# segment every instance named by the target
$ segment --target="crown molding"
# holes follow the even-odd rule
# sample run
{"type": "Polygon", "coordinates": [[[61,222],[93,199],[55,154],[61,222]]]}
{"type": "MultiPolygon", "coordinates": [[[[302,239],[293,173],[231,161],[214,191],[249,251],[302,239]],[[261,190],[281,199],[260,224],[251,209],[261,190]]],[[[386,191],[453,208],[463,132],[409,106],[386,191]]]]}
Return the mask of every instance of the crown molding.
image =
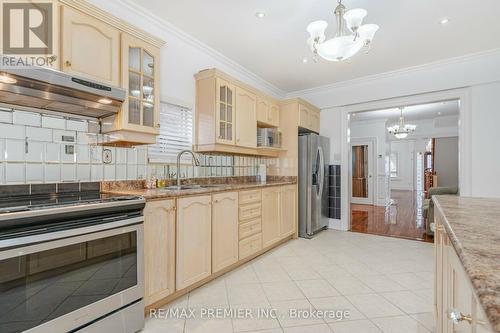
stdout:
{"type": "Polygon", "coordinates": [[[322,93],[341,88],[345,88],[368,83],[380,80],[387,79],[403,75],[426,71],[431,70],[450,65],[470,62],[479,60],[485,57],[497,56],[500,57],[500,48],[468,54],[461,56],[446,59],[419,65],[409,67],[372,75],[357,78],[350,80],[343,81],[302,90],[291,92],[286,94],[286,98],[291,98],[303,96],[311,94],[322,93]]]}
{"type": "MultiPolygon", "coordinates": [[[[275,86],[228,57],[192,36],[178,28],[169,22],[130,0],[115,0],[114,2],[134,13],[148,20],[149,23],[175,36],[190,45],[211,56],[227,66],[237,73],[250,79],[267,91],[267,92],[275,97],[282,99],[286,96],[286,92],[275,86]]],[[[201,71],[204,68],[200,68],[201,71]]]]}

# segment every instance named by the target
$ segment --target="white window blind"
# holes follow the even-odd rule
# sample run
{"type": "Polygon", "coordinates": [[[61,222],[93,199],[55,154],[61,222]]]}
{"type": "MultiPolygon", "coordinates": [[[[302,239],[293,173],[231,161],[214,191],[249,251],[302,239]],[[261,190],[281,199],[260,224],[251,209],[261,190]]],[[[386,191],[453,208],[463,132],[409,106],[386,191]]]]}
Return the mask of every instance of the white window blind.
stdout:
{"type": "MultiPolygon", "coordinates": [[[[156,144],[150,145],[148,149],[148,154],[149,162],[154,163],[175,163],[178,152],[185,149],[192,149],[192,138],[193,116],[191,109],[181,106],[164,102],[160,103],[160,132],[156,140],[156,144]]],[[[184,162],[189,160],[188,156],[184,156],[184,162]]]]}

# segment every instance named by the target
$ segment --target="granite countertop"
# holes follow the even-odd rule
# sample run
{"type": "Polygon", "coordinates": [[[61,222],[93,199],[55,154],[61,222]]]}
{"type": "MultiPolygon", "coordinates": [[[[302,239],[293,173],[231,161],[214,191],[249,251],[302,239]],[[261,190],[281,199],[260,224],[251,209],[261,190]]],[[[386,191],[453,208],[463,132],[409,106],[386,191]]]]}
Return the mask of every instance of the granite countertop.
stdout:
{"type": "Polygon", "coordinates": [[[213,184],[204,184],[210,186],[200,188],[180,190],[169,190],[165,188],[149,189],[139,188],[135,188],[132,186],[111,186],[103,187],[102,192],[107,193],[141,196],[148,200],[173,198],[177,197],[195,195],[200,195],[226,191],[240,190],[285,185],[296,184],[296,179],[280,179],[278,180],[271,180],[264,183],[248,181],[243,183],[213,184]]]}
{"type": "Polygon", "coordinates": [[[445,229],[457,254],[469,276],[478,298],[494,330],[500,333],[500,199],[488,198],[478,198],[451,196],[432,196],[436,207],[442,211],[445,217],[443,223],[445,229]]]}

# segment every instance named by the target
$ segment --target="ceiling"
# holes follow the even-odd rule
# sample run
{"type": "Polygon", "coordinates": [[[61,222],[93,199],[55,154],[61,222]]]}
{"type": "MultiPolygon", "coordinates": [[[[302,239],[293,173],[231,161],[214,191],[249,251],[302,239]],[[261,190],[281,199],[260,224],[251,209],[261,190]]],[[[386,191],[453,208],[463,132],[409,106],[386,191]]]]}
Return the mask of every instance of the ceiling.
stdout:
{"type": "Polygon", "coordinates": [[[478,2],[462,0],[343,0],[348,8],[362,7],[369,11],[364,23],[377,23],[380,27],[369,54],[361,53],[350,59],[350,63],[333,63],[321,60],[314,64],[311,58],[311,53],[306,44],[308,34],[305,29],[310,22],[321,19],[328,21],[327,38],[334,36],[336,29],[333,12],[336,2],[332,0],[198,0],[130,0],[230,58],[265,80],[286,92],[291,92],[428,63],[462,55],[500,48],[500,21],[497,16],[500,11],[500,0],[482,0],[478,2]],[[262,12],[266,14],[263,19],[256,18],[255,12],[262,12]],[[443,26],[441,20],[446,17],[451,20],[443,26]],[[304,58],[310,59],[307,63],[303,63],[304,58]]]}
{"type": "MultiPolygon", "coordinates": [[[[449,116],[459,116],[459,101],[446,101],[444,102],[440,102],[428,104],[424,104],[405,107],[403,111],[403,115],[407,121],[413,121],[433,119],[449,116]]],[[[351,121],[354,122],[381,120],[398,121],[400,114],[400,110],[397,108],[390,109],[360,112],[351,114],[351,121]]]]}

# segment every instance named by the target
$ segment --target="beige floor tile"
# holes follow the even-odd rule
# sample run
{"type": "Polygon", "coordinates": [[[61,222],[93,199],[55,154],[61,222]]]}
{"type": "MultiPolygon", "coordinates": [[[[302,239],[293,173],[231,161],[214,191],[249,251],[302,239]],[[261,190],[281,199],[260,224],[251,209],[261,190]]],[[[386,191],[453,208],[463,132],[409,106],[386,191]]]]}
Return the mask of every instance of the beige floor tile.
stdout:
{"type": "Polygon", "coordinates": [[[252,283],[258,283],[260,282],[257,277],[256,273],[251,265],[247,265],[237,269],[225,275],[226,285],[232,285],[252,283]]]}
{"type": "Polygon", "coordinates": [[[340,295],[338,291],[330,285],[327,281],[323,279],[317,280],[306,280],[296,281],[296,284],[307,298],[315,298],[336,296],[340,295]]]}
{"type": "Polygon", "coordinates": [[[344,276],[340,277],[330,278],[326,280],[341,294],[344,295],[369,294],[375,292],[359,280],[353,276],[344,276]]]}
{"type": "Polygon", "coordinates": [[[283,330],[280,328],[274,328],[276,329],[265,330],[251,331],[247,331],[244,333],[283,333],[283,330]]]}
{"type": "Polygon", "coordinates": [[[427,280],[417,275],[419,273],[407,272],[409,273],[404,273],[390,274],[389,277],[408,289],[413,290],[423,289],[431,287],[434,283],[432,281],[430,285],[427,280]]]}
{"type": "Polygon", "coordinates": [[[364,295],[355,295],[347,296],[347,299],[360,311],[369,318],[393,316],[403,315],[404,313],[399,309],[383,297],[377,294],[368,294],[364,295]]]}
{"type": "Polygon", "coordinates": [[[233,333],[233,331],[231,319],[187,319],[185,326],[185,333],[233,333]]]}
{"type": "Polygon", "coordinates": [[[243,284],[237,285],[227,286],[228,298],[229,302],[231,305],[251,303],[258,303],[267,302],[267,297],[262,288],[261,284],[243,284]]]}
{"type": "Polygon", "coordinates": [[[422,313],[427,312],[433,312],[433,307],[432,303],[426,301],[420,297],[416,295],[410,291],[400,291],[402,292],[381,293],[381,295],[402,310],[408,314],[422,313]]]}
{"type": "Polygon", "coordinates": [[[328,325],[326,324],[321,324],[317,325],[301,326],[294,327],[290,327],[284,328],[284,333],[332,333],[332,331],[328,325]]]}
{"type": "Polygon", "coordinates": [[[346,297],[342,296],[334,296],[336,297],[314,298],[309,299],[310,303],[314,306],[315,309],[327,311],[336,311],[346,312],[347,316],[344,318],[338,317],[338,314],[336,318],[325,318],[325,321],[329,323],[332,322],[337,322],[343,320],[357,320],[366,318],[346,297]]]}
{"type": "Polygon", "coordinates": [[[262,286],[267,297],[268,301],[280,301],[291,300],[304,299],[306,298],[300,290],[295,283],[290,281],[291,282],[277,282],[263,283],[262,286]]]}
{"type": "Polygon", "coordinates": [[[435,317],[433,313],[421,313],[417,314],[409,315],[416,320],[431,332],[435,332],[435,317]]]}
{"type": "Polygon", "coordinates": [[[240,315],[233,317],[233,328],[234,332],[253,331],[276,328],[280,328],[278,320],[269,315],[273,313],[270,311],[271,307],[269,303],[265,302],[266,303],[261,303],[243,304],[231,307],[232,309],[240,311],[249,311],[249,314],[240,315]]]}
{"type": "Polygon", "coordinates": [[[222,279],[217,279],[203,286],[196,289],[189,293],[188,298],[188,304],[190,308],[199,307],[212,307],[217,306],[228,305],[228,299],[226,289],[225,281],[222,279]]]}
{"type": "Polygon", "coordinates": [[[400,291],[408,289],[392,279],[382,274],[377,275],[356,275],[356,277],[363,283],[376,292],[381,292],[400,291]]]}
{"type": "Polygon", "coordinates": [[[154,319],[148,318],[145,323],[145,328],[140,332],[147,333],[183,333],[184,329],[185,321],[184,319],[154,319]]]}
{"type": "Polygon", "coordinates": [[[376,318],[371,321],[376,325],[385,333],[429,333],[429,331],[422,325],[412,318],[408,316],[399,316],[395,317],[376,318]]]}
{"type": "Polygon", "coordinates": [[[284,268],[292,280],[296,281],[305,280],[315,279],[319,279],[321,278],[320,274],[311,268],[303,268],[303,266],[299,268],[284,268]]]}
{"type": "Polygon", "coordinates": [[[260,282],[264,283],[271,282],[278,282],[291,281],[291,279],[287,272],[277,264],[273,265],[262,266],[258,267],[254,266],[255,271],[260,282]]]}
{"type": "Polygon", "coordinates": [[[321,324],[325,323],[323,319],[311,318],[310,314],[313,313],[314,309],[310,302],[305,299],[303,300],[284,301],[276,302],[271,302],[272,307],[277,310],[278,315],[278,319],[282,327],[305,326],[310,325],[321,324]]]}
{"type": "Polygon", "coordinates": [[[332,328],[334,333],[382,333],[373,323],[368,320],[357,320],[355,321],[345,321],[333,323],[330,323],[330,327],[332,328]]]}
{"type": "Polygon", "coordinates": [[[414,294],[420,297],[426,301],[427,302],[433,304],[434,300],[434,290],[433,288],[431,289],[413,290],[412,291],[414,294]]]}

